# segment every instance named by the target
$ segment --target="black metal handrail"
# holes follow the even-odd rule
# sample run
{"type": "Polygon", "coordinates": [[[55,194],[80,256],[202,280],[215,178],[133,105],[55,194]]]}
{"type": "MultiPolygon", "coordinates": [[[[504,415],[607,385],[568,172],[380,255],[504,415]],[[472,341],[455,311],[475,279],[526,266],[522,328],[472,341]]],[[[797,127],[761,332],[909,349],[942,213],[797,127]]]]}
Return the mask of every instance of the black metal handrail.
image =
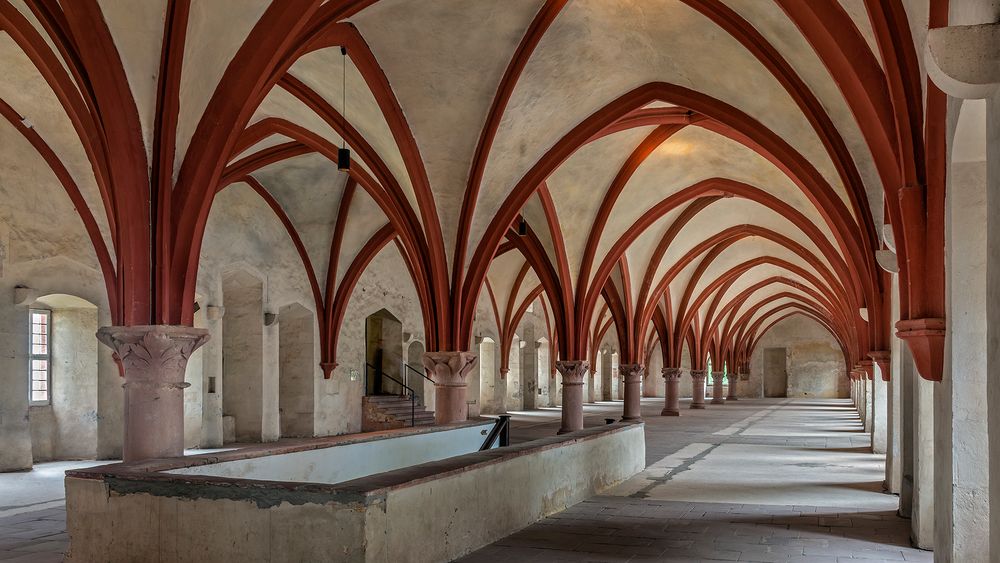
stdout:
{"type": "Polygon", "coordinates": [[[414,372],[422,378],[433,383],[433,380],[429,377],[428,377],[424,371],[415,368],[408,364],[404,363],[405,372],[407,375],[405,378],[408,383],[408,376],[409,372],[414,372]]]}
{"type": "MultiPolygon", "coordinates": [[[[409,381],[409,373],[414,372],[422,378],[433,383],[433,380],[424,373],[423,371],[413,367],[406,363],[403,363],[404,369],[404,380],[408,385],[409,381]]],[[[421,393],[421,404],[426,404],[423,398],[423,393],[421,393]]]]}
{"type": "Polygon", "coordinates": [[[494,444],[499,437],[500,447],[505,447],[510,445],[509,431],[511,415],[503,414],[499,416],[497,421],[479,450],[484,451],[492,448],[494,444]]]}
{"type": "MultiPolygon", "coordinates": [[[[414,390],[403,382],[388,374],[371,364],[366,364],[368,368],[375,373],[375,376],[379,376],[387,378],[401,385],[405,390],[409,392],[409,396],[411,403],[411,426],[415,426],[415,413],[416,395],[414,390]]],[[[406,396],[405,391],[402,396],[406,396]]],[[[373,389],[375,388],[373,383],[373,389]]]]}

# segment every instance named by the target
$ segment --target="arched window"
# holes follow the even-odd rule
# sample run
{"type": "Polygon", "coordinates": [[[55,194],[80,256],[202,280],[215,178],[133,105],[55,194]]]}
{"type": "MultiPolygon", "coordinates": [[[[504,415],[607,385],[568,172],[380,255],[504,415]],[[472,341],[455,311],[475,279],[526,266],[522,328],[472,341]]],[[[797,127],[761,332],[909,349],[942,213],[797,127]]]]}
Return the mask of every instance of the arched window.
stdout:
{"type": "Polygon", "coordinates": [[[30,331],[29,376],[29,400],[31,405],[50,405],[51,373],[51,350],[50,346],[51,324],[51,311],[43,309],[29,309],[30,331]]]}

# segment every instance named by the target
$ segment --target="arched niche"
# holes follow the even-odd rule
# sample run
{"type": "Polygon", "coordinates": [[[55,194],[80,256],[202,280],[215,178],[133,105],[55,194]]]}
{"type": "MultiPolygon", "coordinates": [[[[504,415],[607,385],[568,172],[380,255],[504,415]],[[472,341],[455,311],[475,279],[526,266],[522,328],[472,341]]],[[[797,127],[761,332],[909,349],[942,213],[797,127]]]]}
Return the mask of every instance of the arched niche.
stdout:
{"type": "Polygon", "coordinates": [[[512,343],[508,363],[509,370],[505,378],[505,396],[503,404],[505,411],[515,411],[522,410],[523,406],[523,382],[522,349],[524,342],[516,333],[512,338],[512,343]]]}
{"type": "Polygon", "coordinates": [[[279,314],[279,408],[280,433],[282,437],[309,437],[315,434],[314,422],[316,373],[317,361],[314,354],[315,347],[314,336],[315,321],[313,312],[297,303],[281,307],[279,314]]]}
{"type": "Polygon", "coordinates": [[[538,406],[552,406],[550,376],[551,366],[550,353],[550,343],[547,338],[543,337],[536,340],[535,345],[536,362],[538,393],[536,404],[538,406]]]}
{"type": "Polygon", "coordinates": [[[403,333],[401,321],[386,309],[382,309],[366,317],[366,389],[368,395],[391,394],[402,394],[404,390],[401,384],[403,380],[403,333]]]}
{"type": "Polygon", "coordinates": [[[223,421],[225,441],[250,442],[262,442],[264,423],[264,369],[263,281],[242,269],[225,273],[222,278],[223,298],[226,312],[223,321],[223,421]]]}
{"type": "Polygon", "coordinates": [[[28,309],[29,337],[29,355],[24,377],[29,378],[29,414],[32,444],[32,457],[35,462],[54,460],[93,459],[98,455],[98,343],[94,335],[98,328],[98,310],[96,305],[80,297],[66,294],[50,294],[38,298],[28,309]]]}
{"type": "Polygon", "coordinates": [[[615,397],[615,393],[617,389],[617,383],[615,380],[615,374],[616,370],[613,370],[613,362],[612,358],[614,354],[610,348],[605,347],[601,349],[599,354],[600,358],[600,376],[601,384],[600,388],[601,392],[597,400],[604,401],[611,401],[615,397]]]}
{"type": "Polygon", "coordinates": [[[495,414],[503,412],[503,395],[497,392],[497,388],[502,387],[496,365],[497,353],[497,342],[492,338],[485,336],[479,339],[478,349],[479,355],[479,405],[481,414],[495,414]]]}
{"type": "Polygon", "coordinates": [[[418,340],[414,340],[408,345],[407,350],[406,362],[409,369],[406,369],[409,385],[415,389],[418,395],[418,401],[430,411],[434,411],[434,403],[435,395],[433,382],[419,375],[425,373],[423,366],[423,358],[426,351],[424,344],[418,340]]]}

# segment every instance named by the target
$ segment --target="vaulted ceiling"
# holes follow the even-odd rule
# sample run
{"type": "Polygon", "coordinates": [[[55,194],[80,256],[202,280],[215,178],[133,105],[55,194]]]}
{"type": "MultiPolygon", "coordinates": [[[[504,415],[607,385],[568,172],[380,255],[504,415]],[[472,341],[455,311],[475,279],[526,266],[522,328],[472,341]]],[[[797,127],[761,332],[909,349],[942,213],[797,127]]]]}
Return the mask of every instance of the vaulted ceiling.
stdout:
{"type": "MultiPolygon", "coordinates": [[[[105,247],[114,283],[121,290],[124,210],[116,158],[146,159],[151,197],[172,218],[148,246],[163,249],[166,278],[153,282],[154,320],[186,322],[183,299],[197,263],[186,260],[218,190],[253,190],[272,207],[310,272],[317,309],[334,318],[371,256],[395,241],[420,294],[432,349],[469,346],[472,311],[487,283],[499,317],[540,296],[545,300],[562,355],[585,356],[596,328],[613,319],[627,361],[641,361],[657,340],[669,365],[678,365],[685,343],[698,366],[711,354],[739,363],[766,328],[790,313],[813,317],[839,339],[849,364],[862,360],[888,334],[885,276],[875,263],[884,218],[896,208],[882,196],[907,184],[908,143],[898,115],[923,111],[921,69],[906,67],[933,15],[917,0],[512,0],[500,2],[455,0],[282,1],[250,0],[72,1],[0,0],[0,54],[6,79],[0,82],[3,115],[34,144],[80,205],[95,245],[105,247]],[[336,149],[346,143],[355,154],[350,174],[337,171],[336,149]],[[529,232],[516,234],[522,216],[529,232]]],[[[335,340],[336,323],[324,325],[326,341],[335,340]]]]}

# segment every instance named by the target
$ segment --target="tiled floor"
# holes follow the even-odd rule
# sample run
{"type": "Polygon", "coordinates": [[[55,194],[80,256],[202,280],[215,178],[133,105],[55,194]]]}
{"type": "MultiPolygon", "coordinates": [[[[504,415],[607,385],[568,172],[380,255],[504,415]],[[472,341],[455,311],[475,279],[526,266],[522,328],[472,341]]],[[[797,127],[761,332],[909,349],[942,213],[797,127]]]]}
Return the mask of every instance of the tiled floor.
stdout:
{"type": "MultiPolygon", "coordinates": [[[[807,561],[814,562],[873,561],[932,561],[932,553],[909,548],[908,521],[895,516],[896,497],[881,493],[883,458],[866,452],[869,442],[847,400],[745,400],[700,411],[685,410],[680,418],[657,417],[661,401],[644,400],[643,413],[647,422],[647,470],[614,489],[543,520],[460,560],[464,562],[660,561],[807,561]]],[[[557,428],[557,421],[544,422],[536,413],[516,415],[513,438],[526,439],[557,428]]],[[[620,409],[620,403],[589,406],[588,423],[596,424],[620,409]]]]}

